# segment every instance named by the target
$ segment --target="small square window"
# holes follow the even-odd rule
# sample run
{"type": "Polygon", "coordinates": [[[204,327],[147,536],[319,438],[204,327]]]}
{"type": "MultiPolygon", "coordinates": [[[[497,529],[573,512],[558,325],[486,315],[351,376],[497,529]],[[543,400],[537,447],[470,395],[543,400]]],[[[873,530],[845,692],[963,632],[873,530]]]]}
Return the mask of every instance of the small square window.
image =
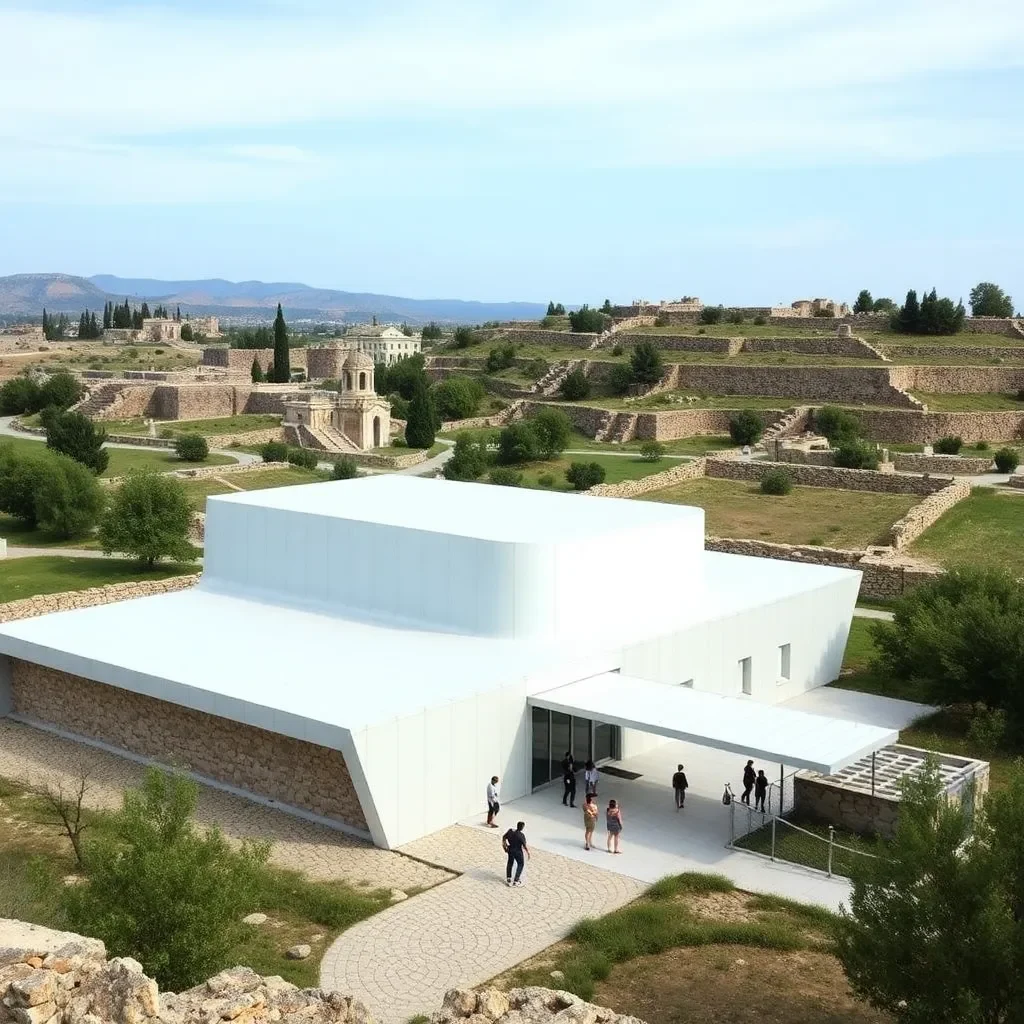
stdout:
{"type": "Polygon", "coordinates": [[[779,646],[779,658],[778,681],[781,682],[789,681],[791,677],[791,645],[787,643],[779,646]]]}

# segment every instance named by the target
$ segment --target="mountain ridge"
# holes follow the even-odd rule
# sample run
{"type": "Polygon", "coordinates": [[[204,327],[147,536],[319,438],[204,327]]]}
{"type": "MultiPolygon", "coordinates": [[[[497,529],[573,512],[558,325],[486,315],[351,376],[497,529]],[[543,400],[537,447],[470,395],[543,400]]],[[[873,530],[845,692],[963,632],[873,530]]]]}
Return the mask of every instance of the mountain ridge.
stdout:
{"type": "Polygon", "coordinates": [[[279,303],[289,317],[356,321],[373,317],[423,323],[433,320],[471,324],[489,320],[535,319],[543,315],[547,304],[526,302],[486,302],[456,299],[418,299],[384,294],[317,288],[294,282],[231,281],[220,278],[185,280],[167,280],[151,278],[124,278],[104,273],[87,277],[57,273],[38,273],[0,276],[0,314],[38,316],[44,306],[52,312],[78,313],[84,308],[102,307],[106,301],[141,300],[179,306],[183,312],[229,316],[269,316],[279,303]]]}

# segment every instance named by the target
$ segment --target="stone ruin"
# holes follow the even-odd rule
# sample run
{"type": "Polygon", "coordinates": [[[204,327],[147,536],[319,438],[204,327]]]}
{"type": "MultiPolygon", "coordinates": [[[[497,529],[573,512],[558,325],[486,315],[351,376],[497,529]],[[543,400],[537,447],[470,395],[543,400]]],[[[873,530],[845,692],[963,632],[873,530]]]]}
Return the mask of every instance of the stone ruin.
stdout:
{"type": "MultiPolygon", "coordinates": [[[[180,993],[162,993],[136,960],[126,958],[108,959],[101,941],[0,919],[0,1023],[5,1024],[219,1024],[222,1020],[242,1024],[374,1024],[374,1018],[358,999],[317,988],[301,989],[279,977],[262,977],[245,966],[226,969],[200,985],[180,993]],[[3,946],[5,934],[14,937],[16,947],[3,946]]],[[[537,1024],[644,1024],[636,1019],[587,1003],[571,993],[534,987],[509,990],[451,990],[445,995],[441,1009],[430,1016],[432,1024],[537,1024]]]]}

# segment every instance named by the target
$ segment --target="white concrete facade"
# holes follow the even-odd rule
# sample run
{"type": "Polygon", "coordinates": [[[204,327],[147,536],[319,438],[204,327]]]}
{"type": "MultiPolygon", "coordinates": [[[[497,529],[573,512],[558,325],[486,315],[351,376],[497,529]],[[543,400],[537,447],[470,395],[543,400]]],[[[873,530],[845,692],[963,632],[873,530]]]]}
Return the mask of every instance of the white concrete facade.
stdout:
{"type": "MultiPolygon", "coordinates": [[[[193,590],[0,625],[0,654],[36,663],[342,751],[349,766],[372,837],[379,846],[395,847],[480,811],[486,779],[498,773],[505,801],[531,792],[531,697],[607,672],[669,687],[687,686],[751,705],[774,705],[837,677],[859,583],[859,572],[703,551],[703,511],[687,507],[391,476],[218,496],[208,500],[204,575],[193,590]],[[281,645],[166,644],[166,635],[208,636],[210,622],[236,635],[281,638],[281,645]]],[[[621,757],[635,756],[666,740],[646,726],[621,731],[621,757]]],[[[827,754],[831,766],[861,756],[863,745],[838,743],[827,754]]],[[[891,732],[879,728],[867,745],[891,742],[891,732]]],[[[0,714],[4,708],[4,673],[0,668],[0,714]]]]}

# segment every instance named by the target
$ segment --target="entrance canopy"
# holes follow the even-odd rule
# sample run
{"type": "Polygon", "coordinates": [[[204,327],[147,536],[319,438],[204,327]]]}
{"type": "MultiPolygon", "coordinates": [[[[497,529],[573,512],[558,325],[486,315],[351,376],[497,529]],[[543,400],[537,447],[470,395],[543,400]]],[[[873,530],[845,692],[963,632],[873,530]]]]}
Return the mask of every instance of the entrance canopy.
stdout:
{"type": "Polygon", "coordinates": [[[869,754],[897,741],[898,731],[856,722],[817,715],[753,701],[748,698],[723,696],[680,686],[635,678],[616,673],[605,673],[530,696],[531,705],[743,755],[830,775],[869,754]]]}

